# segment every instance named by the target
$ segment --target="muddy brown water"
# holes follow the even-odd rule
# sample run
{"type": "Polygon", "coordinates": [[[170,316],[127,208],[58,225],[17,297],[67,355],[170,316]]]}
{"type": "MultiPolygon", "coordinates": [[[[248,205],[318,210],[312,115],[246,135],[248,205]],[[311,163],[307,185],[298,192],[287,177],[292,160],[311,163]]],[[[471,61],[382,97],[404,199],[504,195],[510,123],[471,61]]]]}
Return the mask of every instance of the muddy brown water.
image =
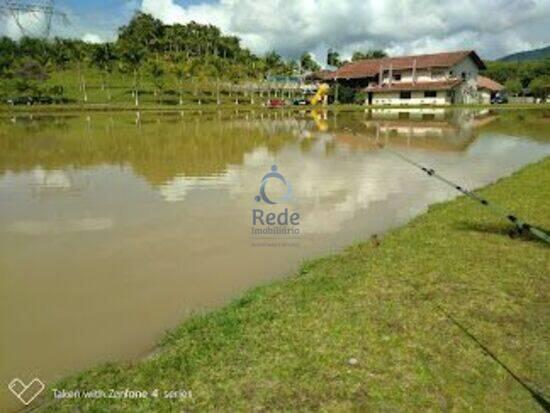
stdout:
{"type": "MultiPolygon", "coordinates": [[[[193,313],[219,306],[249,288],[289,274],[302,260],[333,252],[349,244],[403,224],[427,209],[428,204],[456,197],[455,191],[424,175],[376,145],[381,142],[471,188],[480,187],[550,154],[550,116],[543,111],[508,112],[429,109],[408,111],[399,109],[356,113],[292,112],[130,113],[55,114],[0,116],[0,350],[0,379],[2,383],[2,410],[17,409],[20,403],[7,391],[7,384],[16,377],[26,382],[36,376],[48,383],[73,372],[107,361],[134,359],[150,352],[165,332],[193,313]],[[262,240],[252,233],[252,211],[259,208],[275,212],[300,212],[299,234],[262,234],[262,240]],[[274,165],[292,188],[292,198],[273,206],[257,200],[262,179],[274,165]]],[[[266,190],[272,199],[284,197],[287,189],[280,179],[268,179],[266,190]]]]}

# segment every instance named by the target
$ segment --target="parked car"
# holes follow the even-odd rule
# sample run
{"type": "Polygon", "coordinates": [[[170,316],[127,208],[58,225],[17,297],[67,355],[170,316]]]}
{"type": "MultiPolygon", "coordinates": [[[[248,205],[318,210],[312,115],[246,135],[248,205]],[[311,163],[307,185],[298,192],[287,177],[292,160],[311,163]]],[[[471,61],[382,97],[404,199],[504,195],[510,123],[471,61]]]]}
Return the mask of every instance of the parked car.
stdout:
{"type": "Polygon", "coordinates": [[[304,98],[298,98],[300,99],[296,99],[293,101],[293,105],[309,105],[310,103],[308,99],[304,98]]]}
{"type": "Polygon", "coordinates": [[[283,99],[270,99],[266,102],[265,106],[269,108],[273,108],[282,107],[286,105],[286,101],[283,99]]]}
{"type": "Polygon", "coordinates": [[[491,104],[503,104],[508,103],[508,99],[506,95],[498,94],[491,99],[491,104]]]}

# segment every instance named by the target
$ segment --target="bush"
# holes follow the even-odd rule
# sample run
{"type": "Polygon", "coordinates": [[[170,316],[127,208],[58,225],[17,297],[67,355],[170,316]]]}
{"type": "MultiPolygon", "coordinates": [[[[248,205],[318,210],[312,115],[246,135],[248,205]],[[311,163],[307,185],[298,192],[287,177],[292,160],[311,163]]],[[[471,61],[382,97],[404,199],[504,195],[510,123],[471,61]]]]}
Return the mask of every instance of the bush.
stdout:
{"type": "Polygon", "coordinates": [[[59,85],[52,85],[48,90],[49,94],[54,96],[59,97],[63,96],[64,92],[64,90],[63,86],[59,85]]]}
{"type": "Polygon", "coordinates": [[[548,95],[550,91],[550,76],[541,76],[532,80],[529,84],[529,88],[532,94],[536,97],[545,100],[548,95]]]}
{"type": "Polygon", "coordinates": [[[357,91],[355,94],[354,101],[355,104],[363,105],[367,99],[368,97],[367,93],[361,91],[357,91]]]}
{"type": "MultiPolygon", "coordinates": [[[[339,103],[348,104],[354,103],[355,99],[356,90],[350,87],[342,85],[338,85],[338,94],[337,99],[339,103]]],[[[329,94],[329,101],[336,101],[336,86],[333,87],[331,87],[329,94]]]]}
{"type": "Polygon", "coordinates": [[[516,96],[522,93],[522,85],[519,79],[508,79],[505,83],[504,85],[505,89],[508,93],[516,96]]]}

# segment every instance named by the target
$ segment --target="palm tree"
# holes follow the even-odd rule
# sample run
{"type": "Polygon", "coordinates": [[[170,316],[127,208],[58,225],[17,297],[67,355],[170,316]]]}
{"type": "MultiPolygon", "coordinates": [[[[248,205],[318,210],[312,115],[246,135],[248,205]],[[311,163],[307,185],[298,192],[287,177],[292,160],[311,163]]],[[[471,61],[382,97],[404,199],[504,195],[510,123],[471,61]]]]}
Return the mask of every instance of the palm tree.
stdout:
{"type": "Polygon", "coordinates": [[[151,61],[148,65],[148,72],[151,76],[153,80],[154,88],[154,96],[157,97],[157,103],[159,103],[158,100],[162,94],[162,90],[164,85],[164,76],[165,72],[163,66],[155,61],[151,61]]]}
{"type": "Polygon", "coordinates": [[[117,57],[114,49],[112,45],[107,43],[96,46],[92,54],[91,58],[92,64],[98,68],[101,72],[101,87],[104,91],[107,85],[107,89],[108,101],[112,100],[110,90],[108,82],[106,86],[106,82],[105,79],[108,78],[113,69],[113,65],[117,57]]]}
{"type": "Polygon", "coordinates": [[[55,65],[58,69],[64,70],[71,60],[70,47],[71,49],[71,41],[69,40],[63,39],[56,37],[53,42],[52,46],[51,51],[52,58],[55,65]]]}
{"type": "Polygon", "coordinates": [[[83,101],[86,102],[88,101],[88,97],[86,87],[86,83],[85,78],[82,72],[82,65],[85,61],[86,57],[86,43],[79,41],[74,41],[71,45],[71,50],[72,60],[76,60],[77,66],[77,73],[78,77],[79,89],[83,94],[83,101]]]}
{"type": "Polygon", "coordinates": [[[139,106],[139,73],[141,62],[143,61],[145,54],[145,50],[139,45],[135,43],[129,42],[124,42],[120,44],[121,52],[121,58],[124,63],[133,74],[133,93],[135,100],[135,106],[139,106]]]}
{"type": "Polygon", "coordinates": [[[351,60],[354,61],[368,59],[376,59],[380,58],[387,57],[387,55],[385,51],[377,49],[371,49],[373,50],[369,50],[365,53],[358,51],[354,52],[351,60]]]}
{"type": "Polygon", "coordinates": [[[314,72],[319,70],[320,68],[319,64],[313,59],[312,55],[308,52],[304,52],[300,58],[300,68],[305,71],[308,72],[314,72]]]}
{"type": "Polygon", "coordinates": [[[175,62],[172,66],[172,71],[176,78],[178,86],[179,104],[180,106],[183,105],[183,83],[186,75],[186,71],[183,65],[179,62],[175,62]]]}

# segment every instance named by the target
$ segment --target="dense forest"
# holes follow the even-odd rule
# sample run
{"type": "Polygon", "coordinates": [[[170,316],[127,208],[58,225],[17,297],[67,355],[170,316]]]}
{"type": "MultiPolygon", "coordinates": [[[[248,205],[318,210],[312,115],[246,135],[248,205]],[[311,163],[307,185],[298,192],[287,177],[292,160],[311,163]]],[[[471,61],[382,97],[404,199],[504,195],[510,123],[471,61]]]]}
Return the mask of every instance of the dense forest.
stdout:
{"type": "Polygon", "coordinates": [[[155,89],[155,95],[169,83],[171,87],[205,80],[238,83],[245,81],[262,81],[268,76],[288,76],[297,73],[318,70],[319,66],[308,52],[297,61],[286,60],[272,50],[260,58],[241,45],[239,38],[222,34],[216,26],[195,23],[167,25],[147,14],[137,13],[128,24],[119,28],[117,41],[111,43],[91,44],[78,40],[57,38],[50,40],[26,37],[16,41],[6,37],[0,38],[0,98],[16,95],[33,95],[48,94],[59,97],[66,91],[67,85],[63,78],[56,85],[50,80],[61,72],[72,74],[77,78],[77,86],[81,93],[92,76],[95,83],[101,83],[101,90],[108,90],[116,80],[124,79],[133,90],[133,96],[142,87],[141,82],[146,82],[155,89]]]}
{"type": "Polygon", "coordinates": [[[550,84],[550,58],[540,59],[540,60],[508,62],[506,61],[486,61],[487,68],[482,74],[504,85],[509,94],[516,95],[520,95],[526,92],[542,97],[547,95],[550,84]]]}

